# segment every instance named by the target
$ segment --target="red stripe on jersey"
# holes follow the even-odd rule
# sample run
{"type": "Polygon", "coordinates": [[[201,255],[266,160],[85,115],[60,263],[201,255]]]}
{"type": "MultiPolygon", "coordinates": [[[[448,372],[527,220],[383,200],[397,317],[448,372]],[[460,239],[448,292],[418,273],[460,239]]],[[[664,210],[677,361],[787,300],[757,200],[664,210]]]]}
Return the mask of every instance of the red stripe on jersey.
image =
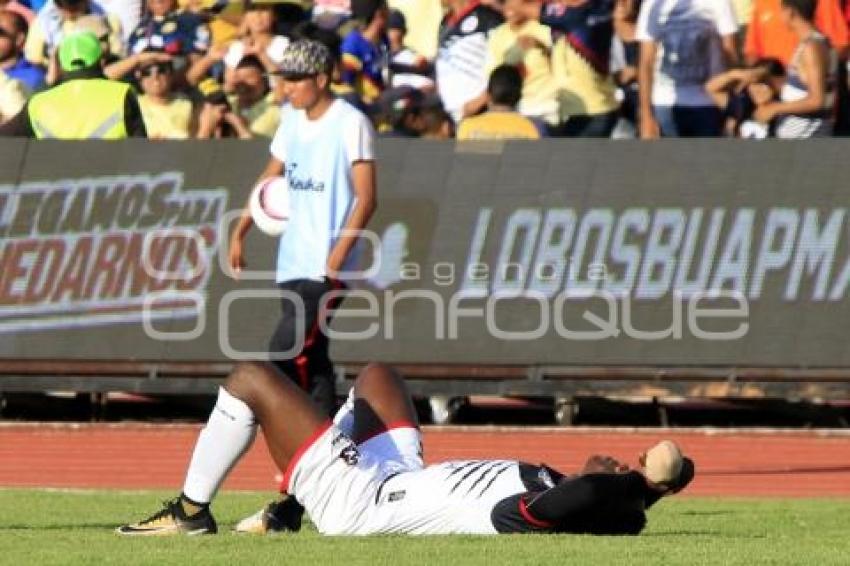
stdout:
{"type": "Polygon", "coordinates": [[[320,437],[331,427],[332,423],[329,419],[316,429],[313,433],[298,449],[288,464],[281,482],[279,490],[282,493],[290,493],[289,490],[291,477],[298,463],[308,449],[317,442],[320,437]]]}
{"type": "Polygon", "coordinates": [[[302,353],[294,359],[295,368],[298,375],[298,381],[301,389],[309,393],[309,385],[310,387],[308,368],[308,359],[306,355],[302,353]]]}
{"type": "Polygon", "coordinates": [[[527,507],[524,497],[520,497],[519,502],[519,509],[520,513],[525,521],[531,525],[535,527],[542,528],[552,528],[554,524],[544,521],[538,519],[532,516],[530,512],[527,507]]]}

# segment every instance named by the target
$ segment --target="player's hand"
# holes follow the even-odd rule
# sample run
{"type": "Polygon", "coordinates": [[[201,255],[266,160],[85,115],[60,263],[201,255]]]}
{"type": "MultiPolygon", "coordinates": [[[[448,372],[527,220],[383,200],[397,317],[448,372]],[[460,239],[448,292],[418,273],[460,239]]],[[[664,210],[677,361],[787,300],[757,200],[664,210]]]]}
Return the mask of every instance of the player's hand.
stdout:
{"type": "Polygon", "coordinates": [[[629,467],[612,457],[603,455],[592,455],[586,462],[582,471],[583,474],[596,473],[621,473],[629,471],[629,467]]]}

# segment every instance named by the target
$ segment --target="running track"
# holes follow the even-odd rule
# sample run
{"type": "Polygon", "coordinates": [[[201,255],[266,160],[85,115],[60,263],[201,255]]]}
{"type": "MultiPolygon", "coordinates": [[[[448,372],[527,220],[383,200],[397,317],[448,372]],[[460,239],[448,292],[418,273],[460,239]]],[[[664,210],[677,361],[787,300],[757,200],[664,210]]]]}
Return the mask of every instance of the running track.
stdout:
{"type": "MultiPolygon", "coordinates": [[[[850,431],[781,431],[667,430],[461,427],[425,428],[425,451],[428,462],[456,458],[505,457],[545,463],[567,471],[579,468],[587,454],[604,452],[634,464],[640,451],[663,437],[675,440],[697,461],[698,476],[687,493],[705,496],[789,496],[850,497],[850,431]]],[[[114,488],[179,488],[199,425],[77,424],[32,424],[0,423],[0,487],[114,488]]],[[[276,471],[259,434],[258,441],[225,484],[224,489],[274,490],[276,471]]]]}

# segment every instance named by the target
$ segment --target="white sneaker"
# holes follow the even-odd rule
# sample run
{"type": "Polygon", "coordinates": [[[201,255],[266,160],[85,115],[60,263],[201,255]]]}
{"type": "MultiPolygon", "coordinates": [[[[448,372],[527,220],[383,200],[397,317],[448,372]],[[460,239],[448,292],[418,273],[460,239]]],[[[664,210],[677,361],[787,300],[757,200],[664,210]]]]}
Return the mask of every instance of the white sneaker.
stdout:
{"type": "Polygon", "coordinates": [[[267,531],[267,523],[264,518],[266,511],[266,506],[264,508],[249,516],[244,518],[238,522],[234,529],[236,533],[255,534],[265,534],[267,531]]]}
{"type": "Polygon", "coordinates": [[[296,532],[300,530],[304,509],[293,497],[288,497],[282,500],[270,503],[262,509],[240,521],[235,527],[236,533],[257,534],[265,534],[283,532],[296,532]]]}

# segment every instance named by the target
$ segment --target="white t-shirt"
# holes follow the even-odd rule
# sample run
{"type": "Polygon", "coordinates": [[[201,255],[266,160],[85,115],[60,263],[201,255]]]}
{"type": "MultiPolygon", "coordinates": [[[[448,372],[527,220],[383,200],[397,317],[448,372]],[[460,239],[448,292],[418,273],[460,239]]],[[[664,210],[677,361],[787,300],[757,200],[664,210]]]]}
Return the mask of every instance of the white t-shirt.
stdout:
{"type": "MultiPolygon", "coordinates": [[[[283,53],[289,44],[289,39],[284,36],[274,36],[265,51],[267,55],[275,64],[280,65],[283,58],[283,53]]],[[[243,57],[245,49],[245,45],[242,40],[238,40],[231,43],[223,60],[226,66],[232,69],[236,67],[243,57]]]]}
{"type": "Polygon", "coordinates": [[[720,37],[737,33],[738,26],[731,0],[645,0],[641,7],[637,24],[636,38],[640,41],[655,41],[658,45],[653,83],[652,104],[659,106],[713,106],[713,102],[704,89],[704,84],[713,76],[725,70],[720,37]]]}
{"type": "MultiPolygon", "coordinates": [[[[374,161],[374,131],[370,122],[359,110],[341,99],[336,99],[323,115],[315,120],[308,119],[304,110],[297,110],[287,104],[282,108],[281,121],[270,147],[271,154],[285,164],[285,175],[289,181],[290,207],[290,222],[280,241],[276,280],[280,282],[296,279],[320,279],[326,275],[326,264],[329,254],[355,203],[355,196],[350,167],[355,161],[374,161]]],[[[357,259],[356,249],[347,258],[342,271],[352,269],[357,259]]]]}

